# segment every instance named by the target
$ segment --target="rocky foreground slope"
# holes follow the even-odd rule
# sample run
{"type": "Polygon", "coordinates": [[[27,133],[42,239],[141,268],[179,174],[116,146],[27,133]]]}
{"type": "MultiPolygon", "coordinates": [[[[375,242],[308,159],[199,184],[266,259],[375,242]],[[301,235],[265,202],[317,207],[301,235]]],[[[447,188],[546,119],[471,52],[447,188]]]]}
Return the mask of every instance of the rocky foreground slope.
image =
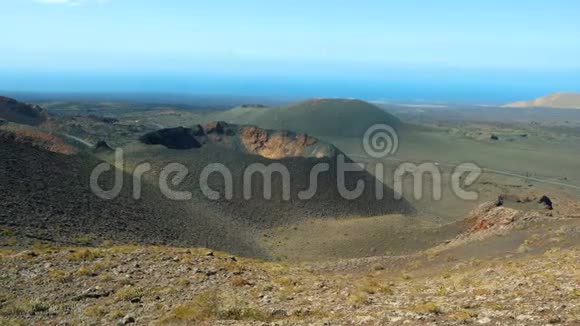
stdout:
{"type": "MultiPolygon", "coordinates": [[[[0,238],[6,249],[0,250],[0,324],[18,325],[41,324],[78,325],[114,324],[205,325],[478,325],[540,325],[553,324],[576,325],[580,322],[579,249],[566,243],[577,234],[577,227],[546,227],[539,233],[526,239],[525,245],[539,249],[536,253],[510,252],[491,258],[454,256],[442,249],[405,257],[382,257],[325,264],[324,270],[315,265],[288,265],[241,258],[204,249],[138,246],[116,246],[106,241],[98,247],[57,247],[40,241],[19,249],[21,238],[18,233],[5,228],[0,238]],[[561,239],[550,246],[542,246],[540,236],[561,239]],[[365,267],[358,271],[340,268],[357,261],[365,267]]],[[[490,245],[477,242],[480,248],[490,245]]]]}
{"type": "Polygon", "coordinates": [[[578,219],[555,218],[544,212],[524,212],[500,206],[496,203],[485,203],[465,219],[465,233],[429,250],[404,256],[383,256],[295,265],[244,258],[203,248],[161,246],[121,245],[111,241],[97,241],[89,235],[76,237],[74,246],[31,237],[21,230],[3,226],[0,232],[0,325],[52,324],[57,325],[316,325],[543,325],[551,324],[576,325],[580,322],[580,227],[578,219]]]}

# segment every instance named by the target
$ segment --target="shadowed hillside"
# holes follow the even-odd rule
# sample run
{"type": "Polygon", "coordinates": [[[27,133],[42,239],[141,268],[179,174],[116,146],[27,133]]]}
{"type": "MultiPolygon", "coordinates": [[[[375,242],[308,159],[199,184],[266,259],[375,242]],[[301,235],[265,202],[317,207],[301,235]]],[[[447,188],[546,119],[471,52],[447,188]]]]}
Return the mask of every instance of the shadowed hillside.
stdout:
{"type": "MultiPolygon", "coordinates": [[[[153,168],[145,177],[146,182],[157,184],[161,172],[169,163],[179,163],[186,167],[189,173],[175,190],[192,192],[192,199],[185,202],[193,207],[204,207],[217,215],[231,218],[253,228],[260,229],[273,227],[315,218],[331,218],[357,216],[371,216],[395,213],[407,214],[414,213],[414,209],[405,199],[395,200],[393,190],[379,183],[384,195],[382,199],[376,199],[375,187],[377,183],[377,179],[366,171],[344,173],[344,183],[347,190],[355,189],[358,181],[365,183],[365,189],[360,196],[352,200],[343,198],[337,185],[339,170],[336,157],[313,158],[309,157],[287,157],[274,160],[262,156],[224,148],[222,145],[207,144],[200,148],[184,150],[169,149],[162,145],[145,145],[136,142],[125,147],[125,153],[131,167],[140,162],[150,162],[153,168]],[[219,173],[210,173],[207,183],[210,189],[219,193],[219,200],[209,200],[200,188],[201,174],[205,167],[214,163],[219,163],[231,173],[232,199],[225,199],[226,185],[225,178],[219,173]],[[317,175],[316,181],[312,181],[311,171],[322,164],[328,168],[317,175]],[[270,177],[270,165],[285,170],[288,176],[286,184],[281,172],[275,170],[270,177]],[[264,197],[265,178],[272,181],[268,193],[271,193],[271,199],[264,197]],[[315,191],[310,198],[300,197],[300,193],[307,191],[314,185],[315,191]],[[249,183],[245,180],[246,174],[254,167],[256,172],[250,175],[249,183]],[[245,195],[245,185],[251,190],[248,200],[245,195]]],[[[345,156],[346,163],[352,161],[345,156]]]]}
{"type": "MultiPolygon", "coordinates": [[[[149,145],[135,141],[124,148],[125,157],[123,191],[113,200],[101,200],[89,188],[89,174],[100,162],[86,151],[76,155],[65,155],[50,152],[14,138],[0,138],[0,176],[1,180],[0,224],[25,230],[32,236],[66,243],[79,236],[91,234],[98,238],[127,242],[185,245],[197,245],[224,250],[247,256],[267,257],[269,255],[253,241],[260,230],[315,218],[328,218],[381,215],[391,213],[413,213],[415,209],[405,200],[395,200],[392,190],[379,184],[384,194],[384,199],[376,200],[375,195],[376,179],[366,171],[345,173],[345,188],[353,190],[361,179],[366,186],[361,196],[353,200],[344,199],[337,188],[338,170],[335,155],[340,152],[333,147],[306,136],[268,131],[253,127],[243,127],[240,134],[229,134],[228,130],[213,124],[219,131],[205,125],[204,146],[200,148],[182,149],[170,149],[163,145],[149,145]],[[182,163],[190,172],[182,183],[174,185],[175,190],[191,191],[192,198],[182,201],[168,199],[160,190],[160,174],[169,163],[182,163]],[[200,188],[201,172],[211,163],[222,163],[232,173],[233,199],[224,198],[226,184],[222,176],[216,173],[209,175],[208,186],[222,196],[219,200],[209,199],[200,188]],[[136,165],[144,162],[150,163],[153,169],[144,175],[142,198],[134,200],[131,174],[136,165]],[[290,179],[286,184],[276,172],[272,176],[271,199],[264,197],[265,178],[272,163],[286,167],[290,179]],[[311,198],[303,199],[298,195],[312,186],[310,171],[316,166],[325,163],[329,170],[319,173],[316,182],[316,191],[311,198]],[[250,198],[245,198],[244,189],[246,168],[258,163],[256,172],[251,175],[250,198]],[[313,147],[324,149],[333,156],[311,157],[313,147]],[[225,146],[233,142],[249,145],[242,150],[235,146],[225,146]],[[292,157],[299,152],[305,157],[292,157]],[[266,158],[272,156],[280,158],[275,160],[266,158]]],[[[102,189],[112,189],[114,180],[112,172],[106,172],[98,179],[102,189]]],[[[110,149],[96,153],[103,159],[113,163],[114,153],[110,149]]],[[[183,132],[163,137],[183,136],[183,132]]]]}
{"type": "Polygon", "coordinates": [[[37,105],[33,105],[20,102],[11,98],[0,96],[0,118],[10,121],[22,124],[34,125],[38,125],[46,121],[48,117],[47,111],[37,105]]]}
{"type": "MultiPolygon", "coordinates": [[[[118,197],[109,201],[102,200],[92,193],[89,187],[89,176],[91,169],[100,162],[86,155],[72,156],[49,152],[23,144],[5,140],[0,140],[0,199],[0,224],[19,230],[32,238],[46,239],[58,243],[74,243],[76,238],[91,234],[96,240],[103,239],[123,242],[153,244],[196,245],[226,249],[245,255],[256,256],[266,256],[254,244],[247,230],[229,220],[214,216],[195,207],[176,202],[164,201],[157,189],[144,184],[143,198],[136,200],[132,198],[130,177],[125,176],[125,186],[118,197]]],[[[112,188],[112,174],[106,173],[99,179],[104,189],[112,188]]]]}

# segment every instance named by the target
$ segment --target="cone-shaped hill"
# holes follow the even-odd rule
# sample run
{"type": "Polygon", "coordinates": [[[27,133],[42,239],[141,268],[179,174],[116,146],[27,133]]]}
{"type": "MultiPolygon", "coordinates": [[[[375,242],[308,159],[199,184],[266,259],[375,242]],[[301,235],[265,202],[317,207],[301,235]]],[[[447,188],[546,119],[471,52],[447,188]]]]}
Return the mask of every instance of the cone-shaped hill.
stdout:
{"type": "Polygon", "coordinates": [[[290,130],[297,132],[301,132],[323,137],[342,136],[360,137],[370,127],[376,124],[386,124],[398,130],[405,126],[397,117],[374,105],[357,99],[314,99],[274,108],[266,108],[259,106],[240,106],[228,111],[217,114],[215,118],[232,123],[256,125],[267,129],[290,130]]]}

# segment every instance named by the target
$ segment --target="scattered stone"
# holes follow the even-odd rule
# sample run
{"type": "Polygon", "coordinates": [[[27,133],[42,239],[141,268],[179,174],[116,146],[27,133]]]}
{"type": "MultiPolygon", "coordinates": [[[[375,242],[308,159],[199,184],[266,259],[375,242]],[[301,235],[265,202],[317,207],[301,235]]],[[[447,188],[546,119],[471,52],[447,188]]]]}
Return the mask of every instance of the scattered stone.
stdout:
{"type": "Polygon", "coordinates": [[[278,309],[271,312],[270,316],[275,319],[279,319],[286,318],[288,315],[286,311],[281,309],[278,309]]]}
{"type": "Polygon", "coordinates": [[[549,197],[545,195],[541,197],[538,203],[541,204],[543,204],[545,207],[546,208],[550,210],[553,210],[553,203],[549,197]]]}
{"type": "Polygon", "coordinates": [[[110,152],[114,152],[114,150],[106,141],[100,140],[102,141],[98,141],[94,147],[93,151],[96,153],[103,153],[110,152]]]}
{"type": "Polygon", "coordinates": [[[97,299],[102,297],[106,297],[112,294],[112,291],[99,291],[98,289],[92,288],[87,290],[83,293],[72,298],[73,301],[80,301],[86,299],[97,299]]]}
{"type": "Polygon", "coordinates": [[[119,321],[118,325],[123,326],[121,325],[126,325],[131,324],[136,322],[135,317],[132,315],[126,315],[119,321]]]}
{"type": "Polygon", "coordinates": [[[20,256],[34,258],[32,257],[37,257],[38,255],[37,253],[31,250],[26,250],[28,251],[22,251],[24,252],[17,254],[20,256]]]}
{"type": "Polygon", "coordinates": [[[560,323],[562,322],[562,318],[558,316],[553,316],[549,318],[548,323],[551,324],[555,324],[560,323]]]}
{"type": "Polygon", "coordinates": [[[491,322],[491,319],[488,317],[484,317],[482,318],[477,320],[477,323],[480,324],[487,324],[491,322]]]}

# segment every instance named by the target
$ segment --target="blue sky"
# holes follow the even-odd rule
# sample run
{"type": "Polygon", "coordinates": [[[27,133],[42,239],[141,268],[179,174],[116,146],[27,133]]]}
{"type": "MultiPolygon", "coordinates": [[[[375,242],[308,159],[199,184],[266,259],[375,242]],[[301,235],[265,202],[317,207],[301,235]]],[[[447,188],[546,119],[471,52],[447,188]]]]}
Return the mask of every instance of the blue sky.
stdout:
{"type": "MultiPolygon", "coordinates": [[[[297,83],[317,81],[343,81],[362,85],[367,82],[374,86],[418,83],[456,85],[516,86],[534,93],[556,90],[580,90],[580,2],[572,0],[455,1],[451,0],[366,1],[316,0],[271,1],[251,0],[240,1],[128,0],[0,0],[0,89],[25,90],[30,80],[30,90],[45,87],[33,77],[47,74],[56,81],[58,74],[65,77],[57,82],[58,90],[83,90],[93,87],[103,90],[103,85],[77,80],[83,76],[110,76],[114,78],[151,78],[162,75],[164,81],[173,77],[179,91],[189,91],[178,81],[188,77],[228,79],[234,80],[283,79],[297,83]],[[65,76],[77,76],[76,82],[68,84],[65,76]],[[525,75],[519,84],[513,80],[525,75]]],[[[167,85],[150,83],[143,91],[166,91],[167,85]]],[[[237,90],[223,90],[230,94],[237,90]]],[[[372,97],[381,97],[380,91],[372,97]]]]}

